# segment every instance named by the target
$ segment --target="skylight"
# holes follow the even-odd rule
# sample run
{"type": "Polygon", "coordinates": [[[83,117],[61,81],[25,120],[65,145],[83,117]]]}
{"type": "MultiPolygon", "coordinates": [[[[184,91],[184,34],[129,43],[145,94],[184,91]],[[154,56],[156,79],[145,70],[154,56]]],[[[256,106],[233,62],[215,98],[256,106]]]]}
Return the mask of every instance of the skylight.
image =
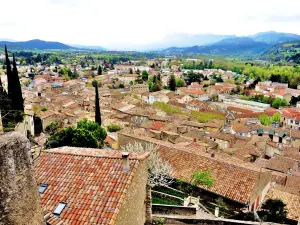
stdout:
{"type": "Polygon", "coordinates": [[[57,216],[61,216],[60,215],[65,207],[66,207],[67,203],[60,202],[56,207],[54,210],[53,214],[57,216]]]}
{"type": "Polygon", "coordinates": [[[39,187],[39,193],[42,194],[45,192],[48,186],[48,184],[40,184],[39,187]]]}

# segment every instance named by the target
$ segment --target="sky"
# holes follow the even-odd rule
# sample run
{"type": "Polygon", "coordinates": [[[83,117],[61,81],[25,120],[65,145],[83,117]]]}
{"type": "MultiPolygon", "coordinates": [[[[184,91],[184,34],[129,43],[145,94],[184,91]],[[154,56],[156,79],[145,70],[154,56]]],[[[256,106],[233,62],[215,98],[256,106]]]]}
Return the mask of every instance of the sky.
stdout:
{"type": "Polygon", "coordinates": [[[50,41],[57,41],[69,44],[94,45],[106,47],[110,49],[134,48],[134,46],[149,46],[177,33],[196,34],[210,33],[217,34],[224,34],[247,35],[259,32],[274,30],[280,32],[300,33],[300,0],[205,0],[102,0],[13,0],[5,1],[1,0],[0,27],[0,38],[14,39],[20,41],[39,39],[50,41]]]}

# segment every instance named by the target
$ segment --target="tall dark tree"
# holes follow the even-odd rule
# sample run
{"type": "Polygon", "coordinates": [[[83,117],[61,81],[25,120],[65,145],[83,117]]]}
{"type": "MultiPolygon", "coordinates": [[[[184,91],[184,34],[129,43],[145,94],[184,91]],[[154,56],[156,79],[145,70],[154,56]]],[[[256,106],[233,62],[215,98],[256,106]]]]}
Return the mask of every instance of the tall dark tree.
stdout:
{"type": "Polygon", "coordinates": [[[175,91],[176,89],[176,80],[174,75],[170,75],[169,78],[168,82],[168,86],[171,91],[175,91]]]}
{"type": "Polygon", "coordinates": [[[157,78],[157,79],[160,83],[161,79],[161,75],[162,74],[158,73],[157,78]]]}
{"type": "Polygon", "coordinates": [[[92,84],[95,88],[95,122],[99,124],[100,126],[101,124],[101,117],[100,106],[99,99],[98,86],[98,82],[95,80],[93,80],[92,84]]]}
{"type": "Polygon", "coordinates": [[[142,79],[145,81],[149,80],[148,79],[148,72],[144,70],[143,72],[142,70],[142,79]]]}
{"type": "Polygon", "coordinates": [[[5,49],[6,65],[7,74],[8,90],[8,95],[11,100],[11,96],[13,92],[13,82],[14,84],[13,78],[11,66],[10,60],[9,59],[6,45],[5,44],[5,49]]]}
{"type": "Polygon", "coordinates": [[[157,78],[155,74],[153,77],[153,83],[156,84],[157,80],[157,78]]]}
{"type": "Polygon", "coordinates": [[[102,68],[99,64],[98,71],[98,75],[102,75],[102,68]]]}
{"type": "MultiPolygon", "coordinates": [[[[12,106],[14,110],[17,110],[24,111],[24,100],[22,96],[22,91],[18,74],[17,65],[16,67],[16,62],[14,54],[13,55],[13,69],[12,73],[13,77],[13,91],[11,101],[12,99],[12,106]]],[[[8,85],[10,85],[9,82],[8,85]]]]}
{"type": "Polygon", "coordinates": [[[4,88],[3,87],[2,82],[0,77],[0,111],[3,113],[1,114],[6,113],[8,105],[9,105],[7,101],[8,101],[8,97],[6,92],[4,88]]]}

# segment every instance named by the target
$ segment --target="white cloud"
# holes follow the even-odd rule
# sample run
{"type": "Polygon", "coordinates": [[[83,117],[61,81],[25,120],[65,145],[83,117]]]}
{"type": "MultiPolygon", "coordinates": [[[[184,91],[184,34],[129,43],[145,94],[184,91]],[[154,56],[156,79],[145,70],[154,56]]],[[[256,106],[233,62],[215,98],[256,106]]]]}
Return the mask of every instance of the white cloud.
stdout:
{"type": "Polygon", "coordinates": [[[0,3],[2,10],[0,14],[0,22],[1,36],[18,40],[27,40],[36,38],[67,43],[91,45],[100,45],[112,48],[133,48],[138,45],[153,43],[162,39],[165,35],[175,33],[188,33],[192,34],[203,33],[247,35],[263,31],[275,30],[284,32],[299,33],[300,21],[299,12],[300,0],[287,0],[283,2],[278,0],[254,0],[250,1],[240,0],[212,0],[208,1],[192,0],[79,0],[11,0],[0,3]]]}

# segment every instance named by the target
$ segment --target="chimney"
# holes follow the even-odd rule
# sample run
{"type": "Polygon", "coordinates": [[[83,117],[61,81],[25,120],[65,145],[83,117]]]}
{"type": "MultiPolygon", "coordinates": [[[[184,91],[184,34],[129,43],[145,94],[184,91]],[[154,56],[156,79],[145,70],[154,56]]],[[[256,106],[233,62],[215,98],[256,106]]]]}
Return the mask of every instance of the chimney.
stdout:
{"type": "Polygon", "coordinates": [[[123,172],[128,172],[130,168],[129,159],[129,153],[127,152],[122,152],[122,158],[123,168],[123,172]]]}
{"type": "Polygon", "coordinates": [[[194,142],[197,142],[197,140],[198,139],[194,138],[194,142]]]}
{"type": "Polygon", "coordinates": [[[211,153],[211,158],[214,158],[215,157],[215,153],[211,153]]]}

